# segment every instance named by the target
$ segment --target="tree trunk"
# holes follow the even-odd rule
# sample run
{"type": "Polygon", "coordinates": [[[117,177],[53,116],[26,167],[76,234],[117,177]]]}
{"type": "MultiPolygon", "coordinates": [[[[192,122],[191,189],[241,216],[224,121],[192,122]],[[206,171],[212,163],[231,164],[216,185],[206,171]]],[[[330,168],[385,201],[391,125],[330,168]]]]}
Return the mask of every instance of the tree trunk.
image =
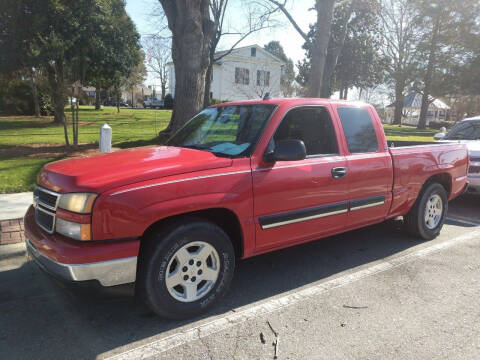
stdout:
{"type": "Polygon", "coordinates": [[[333,43],[333,39],[330,37],[329,41],[329,47],[332,51],[328,51],[326,61],[324,68],[324,72],[322,82],[322,87],[321,96],[327,98],[331,97],[332,91],[332,77],[335,71],[339,56],[343,49],[345,42],[346,37],[348,30],[348,26],[349,22],[353,9],[353,0],[350,4],[347,12],[344,16],[342,24],[342,30],[340,34],[340,41],[336,44],[333,43]],[[330,44],[331,40],[333,44],[330,44]]]}
{"type": "Polygon", "coordinates": [[[401,80],[397,80],[395,84],[395,102],[394,117],[393,124],[401,125],[403,107],[404,96],[403,92],[405,87],[405,83],[403,79],[401,80]]]}
{"type": "Polygon", "coordinates": [[[47,69],[49,82],[52,93],[52,99],[54,106],[54,123],[58,124],[62,124],[65,118],[64,109],[65,104],[64,103],[65,96],[64,91],[64,83],[63,64],[62,60],[57,60],[54,65],[48,65],[47,69]]]}
{"type": "Polygon", "coordinates": [[[100,110],[101,108],[101,89],[99,85],[97,84],[96,88],[95,97],[95,110],[100,110]]]}
{"type": "Polygon", "coordinates": [[[72,126],[73,146],[76,150],[78,146],[78,113],[79,109],[78,102],[78,96],[75,104],[73,104],[73,99],[75,96],[75,88],[76,87],[72,86],[71,91],[71,101],[72,121],[72,126]]]}
{"type": "Polygon", "coordinates": [[[323,78],[322,82],[321,95],[322,98],[329,98],[332,94],[332,87],[331,85],[332,81],[332,77],[335,69],[333,53],[332,55],[330,52],[327,55],[326,65],[325,63],[323,78]]]}
{"type": "Polygon", "coordinates": [[[172,58],[175,69],[175,94],[172,118],[169,125],[161,135],[167,137],[182,126],[202,108],[204,102],[205,84],[205,75],[210,62],[210,47],[212,38],[214,34],[214,24],[210,18],[210,2],[206,0],[179,0],[175,1],[167,0],[160,0],[168,21],[168,25],[172,33],[172,58]]]}
{"type": "Polygon", "coordinates": [[[432,37],[431,39],[429,53],[427,69],[424,80],[424,87],[422,96],[421,107],[417,129],[426,129],[426,124],[428,110],[430,103],[429,98],[431,90],[433,72],[435,64],[435,54],[437,46],[438,32],[439,30],[440,20],[441,19],[437,18],[432,31],[432,37]]]}
{"type": "Polygon", "coordinates": [[[76,104],[76,115],[75,124],[74,143],[74,147],[76,148],[78,147],[79,139],[79,102],[77,99],[76,104]]]}
{"type": "Polygon", "coordinates": [[[210,104],[210,95],[212,79],[213,68],[213,64],[211,62],[207,69],[205,79],[205,89],[203,107],[204,108],[208,107],[210,104]]]}
{"type": "Polygon", "coordinates": [[[38,93],[38,89],[35,78],[35,73],[32,69],[31,72],[31,79],[32,95],[34,106],[34,112],[35,116],[39,117],[41,115],[40,112],[40,107],[38,93]]]}
{"type": "Polygon", "coordinates": [[[175,132],[197,113],[201,110],[204,99],[204,87],[205,71],[193,72],[186,69],[179,69],[175,74],[176,79],[174,105],[172,119],[169,125],[168,129],[171,133],[175,132]]]}
{"type": "Polygon", "coordinates": [[[322,88],[324,70],[325,66],[330,36],[333,13],[335,0],[316,0],[317,21],[316,26],[315,38],[312,45],[311,54],[311,69],[307,86],[307,93],[308,97],[320,97],[322,88]]]}
{"type": "Polygon", "coordinates": [[[347,100],[348,94],[348,87],[349,86],[345,87],[344,92],[344,100],[347,100]]]}
{"type": "Polygon", "coordinates": [[[117,113],[121,112],[120,111],[120,90],[118,89],[116,89],[116,99],[117,113]]]}
{"type": "MultiPolygon", "coordinates": [[[[72,95],[70,99],[71,115],[72,126],[73,134],[72,132],[73,139],[73,143],[75,146],[75,126],[74,128],[75,120],[75,107],[73,103],[73,92],[72,90],[72,95]]],[[[67,129],[65,125],[65,130],[67,129]]],[[[66,122],[65,123],[66,125],[66,122]]]]}
{"type": "Polygon", "coordinates": [[[163,100],[165,98],[166,92],[166,82],[161,82],[161,99],[163,100]]]}

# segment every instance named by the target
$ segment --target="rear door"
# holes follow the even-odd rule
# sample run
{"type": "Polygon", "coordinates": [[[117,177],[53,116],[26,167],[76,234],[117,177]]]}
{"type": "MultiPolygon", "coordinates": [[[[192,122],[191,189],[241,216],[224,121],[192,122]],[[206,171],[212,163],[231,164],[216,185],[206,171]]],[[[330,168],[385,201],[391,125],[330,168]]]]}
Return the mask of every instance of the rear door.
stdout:
{"type": "Polygon", "coordinates": [[[374,121],[369,110],[365,107],[347,106],[342,105],[337,107],[337,112],[343,131],[347,147],[346,156],[348,171],[349,212],[348,221],[349,227],[356,227],[380,221],[386,217],[391,201],[391,193],[393,178],[392,159],[384,143],[383,130],[379,122],[374,121]]]}
{"type": "Polygon", "coordinates": [[[280,247],[337,231],[345,226],[347,219],[348,186],[346,177],[341,175],[343,169],[346,170],[346,158],[339,152],[338,124],[333,122],[327,107],[321,106],[304,106],[288,110],[281,121],[269,143],[268,148],[273,149],[277,140],[298,139],[305,143],[307,151],[307,158],[299,161],[278,161],[274,163],[261,162],[253,171],[254,209],[257,251],[268,248],[280,247]],[[332,176],[332,172],[336,173],[340,175],[332,176]]]}

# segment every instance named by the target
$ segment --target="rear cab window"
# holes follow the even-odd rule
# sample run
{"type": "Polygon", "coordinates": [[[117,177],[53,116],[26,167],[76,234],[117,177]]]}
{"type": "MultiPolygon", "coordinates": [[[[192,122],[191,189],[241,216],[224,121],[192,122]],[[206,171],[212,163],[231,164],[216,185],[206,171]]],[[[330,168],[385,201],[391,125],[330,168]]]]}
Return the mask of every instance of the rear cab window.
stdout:
{"type": "Polygon", "coordinates": [[[373,121],[367,109],[360,107],[338,106],[337,111],[343,128],[349,152],[353,154],[356,153],[362,153],[377,152],[379,147],[378,140],[373,121]]]}

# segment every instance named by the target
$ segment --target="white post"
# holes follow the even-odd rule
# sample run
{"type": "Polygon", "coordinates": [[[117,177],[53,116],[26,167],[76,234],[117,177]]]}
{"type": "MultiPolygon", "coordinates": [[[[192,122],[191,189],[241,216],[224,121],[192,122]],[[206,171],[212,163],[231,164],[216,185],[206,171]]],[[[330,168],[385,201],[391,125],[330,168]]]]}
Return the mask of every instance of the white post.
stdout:
{"type": "Polygon", "coordinates": [[[111,152],[112,133],[112,129],[106,122],[100,129],[99,150],[101,152],[111,152]]]}

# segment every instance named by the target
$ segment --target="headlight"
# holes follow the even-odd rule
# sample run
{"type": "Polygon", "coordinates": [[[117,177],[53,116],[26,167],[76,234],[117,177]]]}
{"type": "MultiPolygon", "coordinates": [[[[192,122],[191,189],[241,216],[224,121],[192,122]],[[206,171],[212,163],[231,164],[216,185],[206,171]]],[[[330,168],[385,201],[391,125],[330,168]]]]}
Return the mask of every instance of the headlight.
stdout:
{"type": "Polygon", "coordinates": [[[61,234],[67,237],[83,241],[91,239],[91,228],[90,224],[83,224],[72,222],[60,218],[56,218],[56,232],[61,234]]]}
{"type": "Polygon", "coordinates": [[[62,209],[78,213],[90,213],[92,209],[94,201],[98,194],[88,193],[68,193],[66,194],[62,194],[59,201],[58,207],[62,209]]]}

